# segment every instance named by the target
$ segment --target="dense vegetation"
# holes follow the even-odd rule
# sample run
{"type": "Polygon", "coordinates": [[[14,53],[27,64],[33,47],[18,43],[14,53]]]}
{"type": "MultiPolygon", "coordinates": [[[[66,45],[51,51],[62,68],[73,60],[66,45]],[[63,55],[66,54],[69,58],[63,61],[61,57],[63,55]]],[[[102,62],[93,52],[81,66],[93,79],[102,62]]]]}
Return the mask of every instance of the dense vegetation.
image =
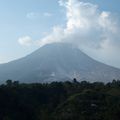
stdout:
{"type": "Polygon", "coordinates": [[[6,82],[7,83],[0,86],[0,120],[120,120],[120,81],[118,80],[114,80],[110,83],[105,84],[100,82],[90,83],[85,81],[79,82],[75,79],[74,78],[73,82],[65,81],[67,82],[54,82],[47,84],[33,83],[35,84],[21,84],[17,81],[12,82],[11,80],[7,80],[6,82]]]}

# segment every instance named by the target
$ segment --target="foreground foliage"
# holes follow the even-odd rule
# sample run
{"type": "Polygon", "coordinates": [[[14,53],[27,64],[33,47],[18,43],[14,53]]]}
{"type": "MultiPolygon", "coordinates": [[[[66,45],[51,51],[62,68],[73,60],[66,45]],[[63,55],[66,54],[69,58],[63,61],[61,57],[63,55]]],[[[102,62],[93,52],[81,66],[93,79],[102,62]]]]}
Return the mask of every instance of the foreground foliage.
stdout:
{"type": "Polygon", "coordinates": [[[12,82],[11,80],[6,81],[6,84],[1,85],[0,88],[0,120],[119,120],[120,118],[120,81],[118,80],[113,80],[113,82],[105,84],[100,82],[91,83],[84,81],[83,81],[79,83],[75,78],[73,82],[54,82],[47,84],[33,83],[35,84],[21,84],[17,81],[12,82]]]}

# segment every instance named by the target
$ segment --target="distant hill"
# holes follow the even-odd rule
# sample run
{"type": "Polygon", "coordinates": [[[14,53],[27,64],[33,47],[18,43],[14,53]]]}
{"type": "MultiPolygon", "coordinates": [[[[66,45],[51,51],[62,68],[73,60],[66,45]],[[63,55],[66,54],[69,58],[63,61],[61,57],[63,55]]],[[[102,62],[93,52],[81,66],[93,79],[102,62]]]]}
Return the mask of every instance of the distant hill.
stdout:
{"type": "Polygon", "coordinates": [[[3,82],[8,79],[18,80],[21,82],[45,82],[60,81],[71,80],[75,77],[80,81],[84,80],[91,81],[99,81],[106,82],[110,81],[114,79],[119,79],[120,77],[120,69],[106,65],[95,60],[94,60],[77,48],[72,46],[71,44],[61,43],[52,43],[54,44],[49,44],[44,46],[40,48],[36,51],[25,57],[8,63],[0,65],[0,81],[3,82]]]}

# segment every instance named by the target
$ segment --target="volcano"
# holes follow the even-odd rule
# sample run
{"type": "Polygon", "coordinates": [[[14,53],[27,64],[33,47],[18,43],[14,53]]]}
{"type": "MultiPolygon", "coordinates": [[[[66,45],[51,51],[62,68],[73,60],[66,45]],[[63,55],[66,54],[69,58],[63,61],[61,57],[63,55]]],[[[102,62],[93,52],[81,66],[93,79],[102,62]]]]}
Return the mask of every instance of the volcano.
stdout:
{"type": "Polygon", "coordinates": [[[0,65],[0,82],[2,83],[9,79],[16,80],[17,80],[23,83],[32,83],[39,82],[44,83],[42,82],[62,81],[71,80],[76,77],[78,81],[82,81],[84,80],[92,82],[97,81],[104,82],[108,82],[113,80],[114,79],[120,79],[120,69],[104,64],[93,59],[84,53],[79,49],[70,44],[64,43],[51,43],[53,44],[48,44],[40,48],[34,52],[28,55],[23,58],[7,63],[3,64],[0,65]]]}

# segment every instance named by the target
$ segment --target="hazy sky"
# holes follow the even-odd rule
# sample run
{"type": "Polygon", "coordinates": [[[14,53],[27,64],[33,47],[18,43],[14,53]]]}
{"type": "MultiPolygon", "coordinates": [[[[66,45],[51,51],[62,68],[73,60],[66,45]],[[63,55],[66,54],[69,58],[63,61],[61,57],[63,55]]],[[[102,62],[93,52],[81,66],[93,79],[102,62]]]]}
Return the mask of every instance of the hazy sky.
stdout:
{"type": "Polygon", "coordinates": [[[18,0],[0,0],[0,63],[4,63],[24,56],[39,48],[41,46],[47,43],[56,42],[70,42],[77,45],[85,52],[93,58],[111,65],[115,66],[120,67],[120,59],[119,55],[120,47],[119,23],[120,19],[120,10],[119,6],[120,4],[120,0],[18,0]]]}

